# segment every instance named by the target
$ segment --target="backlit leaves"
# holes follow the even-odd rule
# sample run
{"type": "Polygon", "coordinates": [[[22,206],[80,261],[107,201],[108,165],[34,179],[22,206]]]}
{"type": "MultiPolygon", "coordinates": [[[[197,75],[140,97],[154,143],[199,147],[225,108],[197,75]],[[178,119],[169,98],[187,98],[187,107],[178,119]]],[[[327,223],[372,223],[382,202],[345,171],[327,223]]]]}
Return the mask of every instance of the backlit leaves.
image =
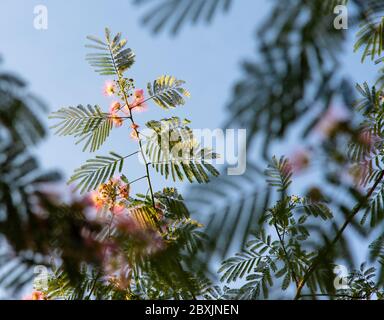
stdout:
{"type": "Polygon", "coordinates": [[[160,1],[135,0],[135,4],[146,4],[150,3],[153,4],[142,19],[143,23],[149,25],[153,31],[156,33],[161,31],[167,27],[169,27],[171,32],[175,34],[188,22],[195,24],[202,21],[208,23],[212,21],[216,13],[221,12],[227,13],[230,8],[232,0],[165,0],[160,1]]]}
{"type": "Polygon", "coordinates": [[[193,136],[193,131],[186,125],[190,122],[186,120],[183,121],[176,117],[167,119],[163,119],[159,121],[151,121],[147,123],[147,127],[151,129],[153,133],[148,138],[146,146],[146,153],[149,157],[152,167],[167,178],[171,176],[174,181],[188,179],[191,183],[195,180],[199,183],[205,183],[209,181],[209,173],[213,176],[219,176],[218,171],[209,162],[219,156],[207,148],[201,148],[193,136]]]}
{"type": "Polygon", "coordinates": [[[93,159],[86,160],[86,163],[79,168],[74,171],[74,173],[69,180],[68,184],[75,182],[77,182],[76,189],[80,189],[82,193],[97,189],[99,185],[107,181],[115,175],[115,173],[122,171],[125,157],[123,157],[113,152],[110,152],[110,156],[97,156],[93,159]]]}
{"type": "Polygon", "coordinates": [[[108,137],[113,126],[113,122],[111,116],[107,113],[102,112],[99,106],[93,106],[89,105],[85,107],[81,105],[74,107],[62,108],[50,115],[50,119],[57,119],[59,122],[50,128],[56,129],[55,134],[63,136],[73,135],[77,139],[76,144],[85,141],[83,151],[89,150],[91,152],[98,150],[108,137]]]}
{"type": "Polygon", "coordinates": [[[148,83],[147,87],[148,93],[155,103],[159,106],[165,109],[174,108],[177,106],[185,104],[185,98],[190,97],[190,93],[186,89],[182,87],[185,82],[181,80],[177,80],[174,76],[164,75],[157,79],[152,83],[148,83]]]}
{"type": "Polygon", "coordinates": [[[237,290],[237,299],[257,299],[261,294],[266,300],[268,297],[270,288],[273,284],[272,274],[277,272],[278,268],[277,267],[278,241],[273,241],[269,235],[267,235],[262,231],[252,240],[247,243],[246,247],[242,252],[237,254],[233,257],[228,259],[223,262],[219,272],[224,272],[220,280],[229,283],[245,277],[246,282],[247,283],[237,290]]]}
{"type": "MultiPolygon", "coordinates": [[[[182,198],[175,189],[166,188],[161,192],[153,193],[148,169],[150,165],[166,177],[182,180],[186,178],[190,181],[208,182],[209,175],[218,176],[217,171],[210,162],[218,156],[209,149],[201,147],[195,140],[187,120],[183,121],[175,117],[158,121],[149,121],[146,126],[152,130],[149,137],[138,128],[131,112],[125,117],[119,117],[117,125],[114,117],[121,110],[113,107],[111,113],[103,113],[98,106],[61,108],[50,117],[59,120],[54,127],[59,135],[71,135],[78,138],[78,142],[86,140],[84,150],[96,151],[107,138],[115,122],[118,127],[124,119],[129,119],[134,133],[138,139],[139,150],[127,156],[121,156],[113,151],[107,156],[95,156],[75,171],[67,183],[74,183],[76,189],[82,193],[98,189],[95,206],[101,206],[105,204],[103,200],[110,192],[109,188],[119,188],[117,198],[113,194],[110,198],[112,204],[104,207],[106,215],[112,214],[112,219],[96,234],[91,236],[97,243],[107,241],[114,243],[110,258],[114,268],[120,269],[124,288],[106,271],[93,270],[93,266],[87,265],[90,270],[85,270],[79,286],[65,283],[65,273],[55,273],[51,279],[52,286],[48,291],[48,297],[55,297],[58,289],[63,291],[60,295],[71,299],[74,295],[83,299],[97,298],[128,299],[143,298],[154,299],[193,299],[203,290],[206,283],[204,275],[197,276],[198,272],[192,267],[195,263],[192,259],[202,247],[207,236],[199,229],[203,226],[190,218],[189,212],[182,198]],[[123,170],[124,160],[132,155],[145,152],[147,156],[144,160],[146,167],[146,175],[131,181],[123,175],[117,181],[125,182],[124,186],[109,184],[99,187],[123,170]],[[147,179],[148,190],[146,195],[137,194],[136,198],[129,194],[128,185],[143,179],[147,179]],[[147,138],[147,147],[143,149],[143,139],[147,138]],[[115,265],[117,259],[122,265],[115,265]],[[104,279],[108,275],[108,284],[104,279]]],[[[190,94],[183,86],[185,82],[172,76],[162,76],[148,85],[148,99],[142,99],[141,90],[135,90],[134,80],[123,77],[123,73],[134,63],[134,56],[131,50],[125,48],[127,40],[121,39],[120,33],[113,37],[106,28],[105,41],[90,35],[88,47],[99,51],[87,55],[87,59],[100,75],[114,75],[113,81],[119,88],[112,87],[105,93],[119,97],[121,102],[132,108],[151,100],[164,109],[168,109],[183,105],[190,94]]]]}
{"type": "Polygon", "coordinates": [[[279,160],[275,157],[273,157],[271,162],[268,166],[267,170],[265,172],[268,178],[267,179],[268,184],[273,187],[277,187],[277,191],[285,192],[288,188],[291,183],[292,171],[291,166],[288,159],[281,157],[279,160]]]}
{"type": "Polygon", "coordinates": [[[117,75],[121,76],[125,71],[133,65],[135,56],[131,49],[126,48],[127,40],[121,38],[121,33],[119,33],[114,36],[111,35],[110,31],[107,27],[105,30],[105,41],[93,36],[88,36],[87,39],[91,41],[91,44],[86,45],[86,47],[97,50],[99,52],[87,54],[86,59],[95,70],[97,72],[101,75],[117,75]]]}
{"type": "Polygon", "coordinates": [[[158,225],[157,217],[157,213],[155,209],[151,206],[145,205],[141,205],[143,206],[138,206],[132,207],[128,209],[129,213],[143,230],[150,228],[155,229],[158,225]]]}
{"type": "Polygon", "coordinates": [[[384,39],[383,41],[384,31],[384,17],[380,22],[376,23],[363,23],[357,35],[357,40],[355,44],[355,51],[360,50],[358,49],[363,48],[362,61],[363,63],[366,58],[370,56],[372,61],[376,58],[380,58],[384,48],[384,39]]]}

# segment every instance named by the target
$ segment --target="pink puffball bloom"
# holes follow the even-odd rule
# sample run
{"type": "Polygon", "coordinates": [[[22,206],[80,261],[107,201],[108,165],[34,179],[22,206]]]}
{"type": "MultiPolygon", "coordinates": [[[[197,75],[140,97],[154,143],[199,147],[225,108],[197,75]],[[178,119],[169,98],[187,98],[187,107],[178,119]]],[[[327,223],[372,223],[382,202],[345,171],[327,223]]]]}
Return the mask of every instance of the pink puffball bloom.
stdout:
{"type": "Polygon", "coordinates": [[[137,232],[140,228],[140,227],[137,221],[130,215],[128,214],[126,215],[122,214],[124,215],[120,215],[116,216],[116,226],[119,230],[124,232],[126,233],[130,233],[137,232]]]}
{"type": "Polygon", "coordinates": [[[136,131],[132,130],[130,135],[132,139],[137,140],[139,139],[138,134],[136,131]]]}
{"type": "Polygon", "coordinates": [[[130,186],[129,184],[124,184],[126,185],[119,186],[119,193],[120,197],[125,198],[123,199],[127,199],[129,198],[130,186]]]}
{"type": "Polygon", "coordinates": [[[35,290],[34,290],[31,294],[23,298],[23,300],[45,300],[45,296],[43,292],[35,290]]]}
{"type": "Polygon", "coordinates": [[[104,86],[103,91],[106,96],[111,96],[116,92],[115,83],[112,81],[107,81],[104,86]]]}
{"type": "Polygon", "coordinates": [[[134,92],[134,99],[132,103],[132,104],[129,105],[129,109],[135,109],[135,111],[142,111],[146,109],[146,105],[143,103],[145,102],[144,91],[143,89],[139,89],[134,92]]]}
{"type": "Polygon", "coordinates": [[[123,123],[123,119],[119,116],[117,114],[118,111],[120,110],[121,106],[119,102],[115,101],[110,106],[110,115],[112,119],[112,121],[116,128],[117,127],[121,127],[123,123]]]}
{"type": "Polygon", "coordinates": [[[357,187],[363,187],[368,183],[367,179],[373,170],[369,161],[362,161],[362,162],[355,164],[351,166],[348,172],[351,177],[352,177],[353,181],[357,187]]]}
{"type": "Polygon", "coordinates": [[[121,127],[123,123],[123,119],[121,117],[114,115],[112,115],[112,121],[116,128],[117,127],[121,127]]]}
{"type": "Polygon", "coordinates": [[[97,210],[99,210],[103,207],[105,203],[104,202],[100,197],[98,192],[95,191],[91,193],[91,197],[93,205],[97,210]]]}
{"type": "Polygon", "coordinates": [[[342,123],[350,119],[350,113],[345,107],[341,106],[330,106],[326,111],[322,117],[318,122],[315,127],[315,131],[316,131],[325,138],[329,137],[336,128],[342,123]]]}
{"type": "Polygon", "coordinates": [[[136,100],[139,104],[140,103],[144,101],[144,90],[142,89],[138,89],[140,90],[136,90],[134,93],[134,94],[135,102],[136,100]]]}
{"type": "Polygon", "coordinates": [[[111,211],[114,215],[121,215],[126,209],[126,208],[123,204],[119,204],[119,203],[114,205],[111,211]]]}
{"type": "Polygon", "coordinates": [[[291,167],[292,172],[294,173],[298,173],[302,171],[308,167],[310,162],[310,155],[308,151],[303,149],[302,150],[298,150],[293,153],[289,160],[291,167]]]}
{"type": "Polygon", "coordinates": [[[360,132],[358,136],[358,141],[365,147],[371,151],[374,149],[375,145],[380,139],[378,136],[371,131],[369,130],[364,130],[360,132]]]}
{"type": "Polygon", "coordinates": [[[131,138],[137,140],[139,139],[138,131],[136,130],[140,127],[136,124],[132,124],[131,127],[132,129],[131,134],[131,138]]]}
{"type": "Polygon", "coordinates": [[[126,208],[125,202],[129,197],[129,193],[130,189],[129,184],[124,184],[120,178],[112,178],[107,182],[100,185],[96,191],[91,194],[93,201],[95,207],[99,209],[107,206],[109,210],[114,214],[118,215],[124,212],[126,208]]]}
{"type": "Polygon", "coordinates": [[[111,103],[110,108],[109,110],[111,114],[115,114],[116,113],[121,109],[121,104],[117,101],[115,101],[111,103]]]}

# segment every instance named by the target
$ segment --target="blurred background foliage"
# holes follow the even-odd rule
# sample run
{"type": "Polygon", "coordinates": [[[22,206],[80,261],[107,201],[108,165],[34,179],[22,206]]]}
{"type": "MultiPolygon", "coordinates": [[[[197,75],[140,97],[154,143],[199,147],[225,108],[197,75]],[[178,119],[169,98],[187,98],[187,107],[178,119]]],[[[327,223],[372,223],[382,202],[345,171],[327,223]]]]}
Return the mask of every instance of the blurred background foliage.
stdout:
{"type": "Polygon", "coordinates": [[[64,196],[54,191],[61,179],[60,174],[54,171],[45,171],[41,169],[33,153],[33,148],[45,138],[46,131],[41,118],[46,114],[46,108],[40,100],[28,91],[27,87],[23,80],[9,72],[1,71],[0,76],[0,176],[0,231],[1,238],[0,268],[0,283],[3,288],[8,289],[11,296],[25,285],[30,284],[34,274],[34,265],[48,265],[53,254],[63,262],[73,280],[77,278],[81,261],[96,262],[96,258],[91,247],[87,246],[81,234],[86,228],[90,232],[98,230],[98,226],[94,225],[85,218],[85,210],[87,205],[84,201],[73,199],[64,204],[64,196]]]}
{"type": "MultiPolygon", "coordinates": [[[[348,1],[328,0],[292,0],[288,1],[273,1],[272,10],[261,25],[257,27],[255,38],[257,45],[255,57],[243,61],[243,77],[234,86],[232,97],[227,106],[227,120],[223,128],[247,128],[247,172],[242,176],[235,177],[223,175],[207,185],[191,187],[188,194],[189,205],[194,210],[196,218],[205,223],[210,240],[207,250],[200,256],[202,264],[216,274],[218,261],[223,260],[232,251],[242,249],[252,233],[266,227],[262,222],[266,209],[277,200],[265,182],[263,171],[272,155],[279,154],[279,147],[294,137],[296,144],[301,145],[304,152],[292,156],[301,166],[316,172],[315,179],[310,175],[300,192],[312,199],[327,201],[334,212],[335,219],[330,223],[313,222],[312,228],[318,235],[308,244],[312,249],[321,247],[330,240],[351,211],[355,203],[361,201],[365,191],[355,183],[353,176],[359,173],[350,168],[347,144],[351,141],[358,142],[360,117],[354,108],[357,97],[355,85],[342,68],[344,51],[348,33],[361,27],[355,49],[366,58],[375,59],[374,47],[383,33],[382,22],[384,3],[379,0],[352,0],[348,1]],[[348,5],[349,19],[349,30],[336,30],[333,23],[336,16],[333,11],[336,5],[348,5]]],[[[148,6],[148,13],[141,21],[156,34],[169,31],[173,35],[181,34],[183,26],[189,23],[194,24],[213,21],[215,16],[226,13],[231,8],[232,0],[193,1],[144,1],[136,0],[137,4],[148,6]]],[[[354,239],[361,237],[366,241],[381,228],[383,219],[381,203],[373,228],[361,223],[357,217],[352,223],[352,228],[345,234],[322,267],[330,277],[322,279],[330,284],[334,277],[329,261],[340,261],[352,269],[356,262],[357,257],[354,239]]],[[[377,45],[377,59],[381,56],[382,45],[377,45]]],[[[277,290],[274,297],[281,297],[282,292],[277,290]]],[[[383,82],[379,75],[378,86],[383,82]]]]}
{"type": "MultiPolygon", "coordinates": [[[[235,177],[223,175],[207,185],[192,186],[188,191],[188,205],[194,212],[193,217],[204,223],[209,242],[204,251],[197,256],[194,263],[202,272],[209,271],[213,280],[217,279],[217,263],[243,247],[252,233],[263,228],[263,215],[276,198],[267,185],[263,173],[267,162],[292,135],[305,152],[296,156],[301,166],[316,172],[315,179],[309,178],[300,192],[312,199],[328,201],[336,218],[330,223],[314,223],[311,227],[316,234],[307,245],[316,249],[327,243],[356,203],[361,200],[365,191],[354,183],[349,164],[347,142],[358,138],[359,116],[353,108],[356,91],[347,74],[341,71],[344,46],[349,30],[336,30],[333,26],[333,6],[347,2],[335,0],[296,0],[282,1],[274,0],[271,11],[255,34],[256,45],[255,56],[242,63],[243,76],[235,85],[227,109],[227,120],[223,128],[247,128],[247,170],[244,175],[235,177]],[[341,111],[335,105],[342,105],[341,111]]],[[[12,289],[12,294],[30,281],[33,275],[32,265],[47,263],[52,252],[58,253],[75,280],[80,261],[97,262],[90,248],[82,242],[80,232],[84,227],[94,231],[98,228],[85,218],[86,203],[78,199],[70,200],[64,206],[62,197],[49,191],[47,186],[60,182],[58,172],[43,172],[33,156],[33,147],[45,138],[45,129],[40,118],[45,105],[31,94],[22,80],[3,70],[0,75],[0,198],[0,231],[2,238],[0,285],[12,289]]],[[[183,28],[186,24],[214,23],[216,16],[224,15],[231,10],[234,0],[133,0],[134,4],[146,8],[141,21],[154,33],[168,32],[181,37],[183,28]]],[[[369,44],[373,29],[383,32],[381,27],[384,4],[381,0],[349,0],[348,4],[349,12],[349,28],[354,30],[361,24],[369,27],[362,34],[361,46],[365,56],[376,58],[369,44]]],[[[352,222],[353,229],[344,236],[327,260],[340,261],[352,268],[357,263],[352,238],[357,236],[367,240],[382,229],[384,215],[380,213],[372,227],[357,220],[352,222]]],[[[281,297],[282,292],[275,290],[273,297],[281,297]]],[[[382,77],[378,76],[378,85],[382,84],[382,77]]]]}

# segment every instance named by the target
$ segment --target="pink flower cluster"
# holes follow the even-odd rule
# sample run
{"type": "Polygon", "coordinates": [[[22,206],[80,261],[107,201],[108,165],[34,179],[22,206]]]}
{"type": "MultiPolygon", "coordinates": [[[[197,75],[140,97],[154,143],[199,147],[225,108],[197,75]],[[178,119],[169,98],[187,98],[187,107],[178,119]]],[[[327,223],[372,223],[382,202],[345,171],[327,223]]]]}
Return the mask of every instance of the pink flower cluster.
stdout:
{"type": "Polygon", "coordinates": [[[309,166],[310,162],[310,155],[309,151],[304,149],[299,149],[301,150],[296,150],[289,158],[290,168],[293,173],[293,174],[297,174],[301,172],[309,166]]]}
{"type": "Polygon", "coordinates": [[[345,107],[332,105],[326,111],[322,116],[316,125],[314,130],[322,136],[322,138],[327,138],[331,136],[338,128],[342,124],[350,119],[350,113],[345,107]]]}
{"type": "Polygon", "coordinates": [[[114,178],[105,183],[100,185],[97,191],[94,191],[91,196],[93,204],[96,209],[108,208],[114,214],[121,214],[126,208],[126,203],[129,198],[130,187],[129,184],[125,184],[120,178],[114,178]]]}
{"type": "Polygon", "coordinates": [[[24,297],[23,300],[46,300],[46,298],[43,292],[35,290],[31,292],[31,294],[24,297]]]}
{"type": "Polygon", "coordinates": [[[113,220],[113,227],[115,231],[114,236],[103,243],[102,256],[102,263],[106,279],[115,286],[121,289],[125,289],[130,285],[132,269],[128,260],[128,256],[133,260],[151,256],[165,249],[166,244],[160,232],[148,226],[144,226],[130,213],[129,209],[124,214],[118,215],[113,220]],[[121,236],[124,242],[128,239],[131,245],[123,250],[119,244],[121,236]]]}
{"type": "MultiPolygon", "coordinates": [[[[136,111],[142,111],[146,109],[145,98],[143,89],[138,89],[133,92],[131,101],[123,106],[119,101],[113,101],[110,106],[109,113],[115,127],[121,127],[123,123],[123,118],[120,112],[122,112],[130,117],[133,110],[136,111]]],[[[107,96],[112,96],[116,95],[117,91],[116,87],[116,83],[112,81],[107,81],[104,86],[103,92],[107,96]]],[[[132,129],[131,136],[134,139],[138,139],[138,125],[132,125],[132,129]]]]}

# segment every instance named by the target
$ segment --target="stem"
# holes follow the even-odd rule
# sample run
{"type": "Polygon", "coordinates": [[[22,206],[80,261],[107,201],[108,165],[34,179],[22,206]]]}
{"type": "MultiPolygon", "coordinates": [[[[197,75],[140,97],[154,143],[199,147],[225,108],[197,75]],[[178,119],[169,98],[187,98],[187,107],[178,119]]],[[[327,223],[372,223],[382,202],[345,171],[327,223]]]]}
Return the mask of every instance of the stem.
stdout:
{"type": "MultiPolygon", "coordinates": [[[[94,280],[93,281],[92,286],[87,297],[87,299],[88,301],[91,297],[96,286],[97,282],[100,278],[102,274],[102,272],[103,271],[99,270],[94,280]]],[[[108,234],[107,239],[109,240],[111,236],[111,230],[112,224],[115,216],[112,212],[112,215],[110,221],[108,225],[108,234]]],[[[103,253],[103,256],[105,256],[106,250],[106,248],[103,253]]]]}
{"type": "MultiPolygon", "coordinates": [[[[136,127],[136,124],[133,117],[132,112],[128,107],[129,113],[129,117],[128,118],[130,119],[133,126],[133,130],[134,130],[138,140],[138,143],[141,155],[145,164],[147,182],[150,190],[150,194],[152,203],[152,206],[155,207],[154,195],[150,176],[149,169],[149,164],[146,158],[142,144],[141,137],[140,139],[139,133],[136,127]]],[[[124,103],[128,106],[129,106],[128,98],[124,89],[121,82],[121,77],[119,74],[119,80],[118,80],[120,88],[123,94],[124,98],[124,103]]]]}
{"type": "Polygon", "coordinates": [[[297,286],[298,288],[299,284],[298,278],[291,264],[288,256],[288,252],[286,250],[284,240],[281,236],[276,223],[273,223],[274,226],[280,242],[282,248],[284,252],[287,263],[287,266],[290,270],[293,278],[296,284],[296,288],[297,286]]]}
{"type": "MultiPolygon", "coordinates": [[[[197,300],[195,295],[191,289],[189,289],[189,291],[191,295],[193,300],[197,300]]],[[[180,262],[181,261],[177,261],[177,263],[181,271],[184,272],[184,270],[180,262]]]]}
{"type": "Polygon", "coordinates": [[[136,151],[122,158],[125,159],[134,155],[140,152],[141,151],[136,151]]]}
{"type": "Polygon", "coordinates": [[[300,282],[294,299],[297,300],[301,296],[301,292],[304,286],[312,274],[321,262],[321,258],[327,254],[329,249],[333,247],[340,239],[344,231],[347,227],[353,220],[357,214],[370,197],[384,177],[384,171],[382,171],[372,187],[368,192],[364,200],[359,203],[353,208],[351,213],[346,220],[334,238],[333,241],[326,245],[323,249],[319,250],[317,257],[313,261],[313,262],[304,275],[303,279],[300,282]]]}
{"type": "Polygon", "coordinates": [[[130,182],[129,181],[129,185],[130,185],[147,177],[145,176],[147,175],[143,176],[134,180],[130,182]]]}
{"type": "Polygon", "coordinates": [[[110,43],[108,43],[111,59],[118,77],[117,81],[119,85],[121,93],[123,94],[124,102],[129,112],[129,116],[128,117],[130,120],[137,137],[141,155],[145,164],[146,170],[146,176],[148,184],[150,191],[151,200],[153,208],[155,208],[154,194],[153,191],[152,186],[147,159],[146,159],[140,136],[135,123],[131,109],[129,107],[129,101],[122,82],[123,78],[116,65],[116,62],[114,57],[112,53],[113,51],[111,47],[110,43]]]}
{"type": "Polygon", "coordinates": [[[94,290],[96,286],[96,284],[99,279],[101,275],[101,271],[99,271],[94,280],[92,286],[86,299],[89,300],[90,300],[90,299],[92,296],[94,290]]]}

